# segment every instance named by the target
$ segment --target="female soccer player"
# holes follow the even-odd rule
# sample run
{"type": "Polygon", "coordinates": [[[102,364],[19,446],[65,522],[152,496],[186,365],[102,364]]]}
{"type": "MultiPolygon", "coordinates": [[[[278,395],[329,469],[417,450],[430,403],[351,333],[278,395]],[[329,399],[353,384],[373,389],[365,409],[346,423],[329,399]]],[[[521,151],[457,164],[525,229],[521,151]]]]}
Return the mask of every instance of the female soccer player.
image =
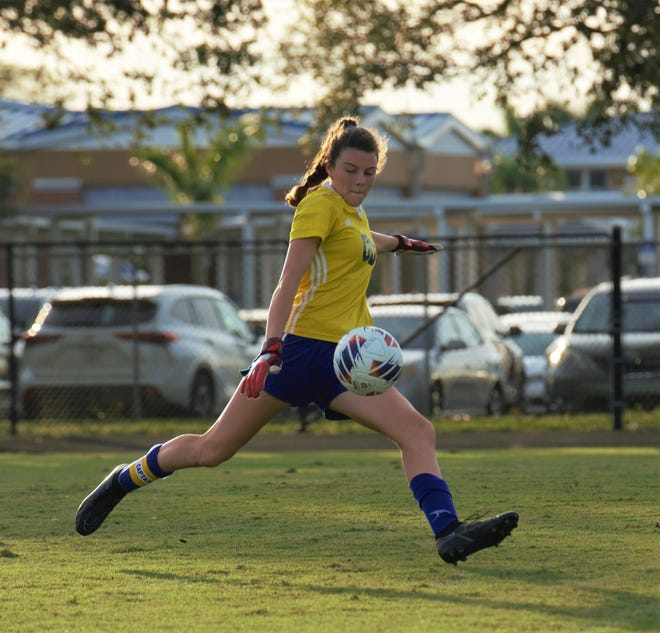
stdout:
{"type": "Polygon", "coordinates": [[[366,300],[367,287],[378,253],[434,253],[436,246],[400,235],[387,235],[371,231],[362,205],[386,159],[386,142],[374,131],[360,126],[358,117],[344,117],[330,126],[312,163],[298,185],[288,192],[285,199],[295,210],[288,249],[278,285],[271,297],[264,344],[219,418],[204,434],[184,434],[151,448],[146,455],[132,463],[117,466],[79,506],[75,527],[82,536],[92,534],[127,493],[183,468],[219,466],[240,450],[268,421],[288,406],[303,406],[313,402],[329,417],[348,417],[385,435],[399,447],[406,479],[435,536],[438,553],[444,561],[454,564],[479,550],[498,544],[517,526],[518,514],[510,511],[480,522],[459,522],[448,485],[441,476],[436,456],[435,428],[394,388],[373,396],[361,396],[346,390],[335,377],[332,359],[336,344],[349,329],[372,324],[366,300]]]}

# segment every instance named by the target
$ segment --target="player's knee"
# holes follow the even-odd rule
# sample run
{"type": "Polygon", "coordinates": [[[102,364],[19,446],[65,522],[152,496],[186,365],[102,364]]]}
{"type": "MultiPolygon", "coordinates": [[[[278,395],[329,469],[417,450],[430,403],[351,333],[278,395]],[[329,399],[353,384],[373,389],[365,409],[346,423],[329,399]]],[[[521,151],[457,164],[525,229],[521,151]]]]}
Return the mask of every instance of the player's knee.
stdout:
{"type": "Polygon", "coordinates": [[[419,413],[417,413],[410,418],[402,429],[403,431],[398,438],[394,438],[399,447],[403,449],[408,448],[412,450],[416,450],[431,446],[435,447],[436,438],[435,429],[432,423],[419,413]]]}
{"type": "Polygon", "coordinates": [[[418,431],[420,439],[424,444],[431,444],[435,445],[436,441],[436,431],[434,426],[429,420],[425,418],[420,416],[422,418],[418,420],[418,431]]]}

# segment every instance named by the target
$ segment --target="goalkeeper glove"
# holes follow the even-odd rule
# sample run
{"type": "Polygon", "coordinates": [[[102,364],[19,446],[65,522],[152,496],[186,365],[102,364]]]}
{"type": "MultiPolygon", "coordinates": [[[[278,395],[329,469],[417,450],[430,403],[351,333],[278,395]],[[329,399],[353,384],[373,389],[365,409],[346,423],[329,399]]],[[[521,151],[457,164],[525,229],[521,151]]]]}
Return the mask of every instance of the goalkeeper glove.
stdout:
{"type": "Polygon", "coordinates": [[[396,234],[392,236],[398,239],[398,244],[394,251],[395,254],[399,255],[408,252],[414,254],[424,254],[433,253],[439,251],[441,247],[437,244],[431,244],[420,240],[412,239],[402,235],[396,234]]]}
{"type": "Polygon", "coordinates": [[[261,348],[259,355],[255,357],[250,365],[247,369],[241,370],[241,373],[244,377],[241,383],[240,388],[241,393],[246,394],[248,398],[257,398],[263,389],[265,381],[268,375],[279,373],[282,363],[282,340],[277,337],[271,337],[264,342],[261,348]]]}

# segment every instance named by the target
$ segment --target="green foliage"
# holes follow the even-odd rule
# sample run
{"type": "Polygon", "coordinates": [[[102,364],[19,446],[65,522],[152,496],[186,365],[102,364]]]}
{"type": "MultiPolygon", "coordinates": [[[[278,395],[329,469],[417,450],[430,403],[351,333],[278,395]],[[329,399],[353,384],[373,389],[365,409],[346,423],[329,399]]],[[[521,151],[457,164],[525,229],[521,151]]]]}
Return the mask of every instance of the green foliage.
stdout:
{"type": "Polygon", "coordinates": [[[496,194],[503,193],[515,193],[566,190],[566,175],[550,161],[532,156],[522,156],[517,154],[509,156],[499,154],[493,158],[493,168],[491,180],[491,192],[496,194]]]}
{"type": "MultiPolygon", "coordinates": [[[[552,0],[543,3],[503,0],[481,5],[466,1],[451,2],[467,25],[487,27],[489,31],[473,50],[472,70],[481,78],[486,74],[494,83],[500,104],[507,107],[533,91],[536,102],[535,112],[545,109],[548,97],[547,84],[560,94],[563,105],[570,107],[580,93],[589,97],[590,108],[581,130],[587,135],[601,129],[606,140],[614,125],[624,125],[629,116],[649,107],[656,112],[660,106],[660,94],[657,89],[657,60],[660,53],[660,32],[657,28],[657,6],[653,3],[630,0],[607,0],[603,2],[552,0]]],[[[648,126],[660,139],[660,129],[657,124],[648,126]]]]}
{"type": "Polygon", "coordinates": [[[304,140],[309,143],[317,137],[330,121],[344,114],[357,114],[365,95],[371,91],[387,88],[397,89],[411,86],[421,89],[443,78],[447,72],[448,60],[431,47],[431,42],[440,31],[441,26],[426,3],[394,3],[381,0],[355,0],[351,2],[337,2],[333,0],[308,0],[297,5],[302,15],[296,18],[299,27],[280,43],[280,52],[286,63],[282,73],[289,78],[307,74],[312,76],[320,87],[316,105],[316,122],[304,140]]]}
{"type": "Polygon", "coordinates": [[[511,107],[504,107],[505,127],[507,136],[515,137],[517,145],[516,158],[517,165],[525,175],[540,178],[542,170],[551,177],[556,177],[556,169],[553,175],[553,167],[550,157],[544,154],[539,145],[539,136],[552,136],[561,130],[562,125],[573,122],[578,123],[583,120],[583,116],[570,110],[555,102],[551,102],[543,109],[522,117],[517,115],[511,107]]]}
{"type": "MultiPolygon", "coordinates": [[[[171,199],[179,204],[188,204],[196,202],[220,202],[223,193],[243,166],[262,129],[260,117],[246,115],[232,122],[221,118],[218,125],[206,123],[200,128],[191,121],[185,121],[178,126],[179,148],[173,151],[159,147],[137,147],[134,154],[139,166],[165,186],[171,199]],[[201,136],[206,136],[208,140],[196,141],[201,136]]],[[[198,214],[187,214],[181,230],[186,237],[197,238],[208,233],[214,222],[214,217],[198,214]]]]}
{"type": "Polygon", "coordinates": [[[657,86],[660,35],[656,3],[633,0],[587,0],[532,2],[525,0],[496,0],[487,3],[464,0],[407,2],[379,0],[355,0],[349,3],[332,0],[305,0],[299,28],[282,46],[289,79],[299,73],[313,76],[322,87],[319,100],[320,128],[339,114],[355,111],[366,95],[382,89],[408,87],[423,88],[458,77],[471,81],[478,99],[494,87],[497,102],[505,109],[512,108],[529,119],[528,134],[530,138],[543,130],[537,115],[547,116],[549,104],[559,99],[562,106],[571,109],[580,98],[590,104],[588,115],[579,130],[586,138],[597,134],[604,139],[633,114],[650,108],[657,115],[641,122],[660,139],[659,117],[660,95],[657,86]]]}
{"type": "Polygon", "coordinates": [[[143,2],[139,0],[74,0],[63,2],[5,0],[0,5],[0,48],[19,35],[43,55],[58,63],[41,65],[34,80],[34,93],[55,101],[85,94],[91,105],[111,106],[115,100],[138,102],[146,93],[177,102],[183,92],[196,93],[200,104],[209,109],[223,109],[227,95],[236,93],[242,86],[259,84],[261,76],[255,70],[261,57],[257,44],[257,34],[265,21],[261,0],[179,0],[175,2],[143,2]],[[121,82],[110,69],[120,69],[121,82]]]}
{"type": "MultiPolygon", "coordinates": [[[[533,138],[548,127],[537,116],[548,117],[549,105],[558,98],[565,109],[581,102],[590,106],[578,129],[584,137],[606,139],[636,113],[649,109],[652,115],[638,122],[660,139],[660,92],[657,84],[660,35],[656,2],[633,0],[495,0],[488,2],[461,0],[406,2],[402,0],[302,0],[295,4],[277,54],[264,61],[258,41],[267,37],[265,13],[259,0],[160,1],[116,0],[56,2],[8,0],[0,4],[0,47],[18,35],[58,63],[39,66],[34,77],[25,72],[12,75],[34,83],[34,93],[58,103],[84,94],[91,105],[105,107],[115,101],[137,105],[145,95],[179,103],[181,93],[207,109],[224,111],[228,95],[238,104],[257,86],[291,89],[301,77],[312,77],[316,88],[311,95],[301,95],[301,103],[317,106],[318,118],[308,140],[314,139],[337,115],[352,113],[382,89],[427,88],[458,78],[472,82],[477,100],[494,88],[496,100],[504,109],[510,108],[529,121],[521,144],[533,143],[533,138]],[[113,73],[99,72],[99,68],[122,68],[120,82],[113,73]]],[[[0,83],[0,93],[9,90],[9,82],[0,83]]]]}
{"type": "Polygon", "coordinates": [[[660,195],[660,151],[654,155],[646,150],[640,150],[631,160],[629,164],[629,168],[631,172],[635,177],[635,191],[641,195],[660,195]]]}
{"type": "Polygon", "coordinates": [[[128,454],[0,454],[0,472],[9,473],[0,489],[0,568],[3,580],[2,632],[127,631],[146,621],[154,631],[296,631],[300,633],[402,631],[413,633],[444,630],[464,633],[542,631],[566,632],[655,631],[658,620],[657,562],[651,554],[656,537],[658,461],[653,449],[567,449],[461,451],[438,456],[462,515],[516,508],[521,514],[521,526],[498,548],[481,552],[456,568],[445,564],[436,555],[432,535],[405,482],[396,450],[293,453],[242,453],[221,468],[186,470],[128,496],[95,535],[83,539],[74,532],[73,519],[78,502],[114,464],[136,457],[128,454]]]}

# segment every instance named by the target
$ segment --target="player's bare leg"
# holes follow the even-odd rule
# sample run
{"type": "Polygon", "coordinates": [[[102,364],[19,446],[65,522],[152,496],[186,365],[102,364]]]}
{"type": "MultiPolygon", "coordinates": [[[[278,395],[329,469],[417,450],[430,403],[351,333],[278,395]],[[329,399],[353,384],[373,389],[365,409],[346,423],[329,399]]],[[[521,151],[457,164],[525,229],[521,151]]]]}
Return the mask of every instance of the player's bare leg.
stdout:
{"type": "Polygon", "coordinates": [[[257,399],[249,398],[237,390],[215,423],[203,434],[187,434],[176,437],[162,445],[159,455],[159,463],[164,470],[173,471],[191,467],[214,467],[228,460],[237,452],[270,420],[289,405],[263,392],[257,399]]]}
{"type": "Polygon", "coordinates": [[[428,473],[441,476],[436,454],[436,434],[432,423],[416,410],[403,395],[393,387],[381,394],[372,396],[362,396],[349,392],[345,392],[336,397],[330,405],[332,409],[346,415],[359,423],[388,437],[400,448],[404,472],[409,481],[419,474],[428,473]]]}
{"type": "Polygon", "coordinates": [[[229,459],[243,446],[273,417],[289,405],[264,393],[258,399],[249,399],[237,389],[229,403],[214,424],[204,434],[183,434],[161,445],[154,446],[146,455],[132,463],[119,465],[83,500],[76,513],[76,529],[79,534],[86,536],[96,531],[114,508],[129,492],[184,468],[205,466],[209,467],[216,466],[229,459]]]}

